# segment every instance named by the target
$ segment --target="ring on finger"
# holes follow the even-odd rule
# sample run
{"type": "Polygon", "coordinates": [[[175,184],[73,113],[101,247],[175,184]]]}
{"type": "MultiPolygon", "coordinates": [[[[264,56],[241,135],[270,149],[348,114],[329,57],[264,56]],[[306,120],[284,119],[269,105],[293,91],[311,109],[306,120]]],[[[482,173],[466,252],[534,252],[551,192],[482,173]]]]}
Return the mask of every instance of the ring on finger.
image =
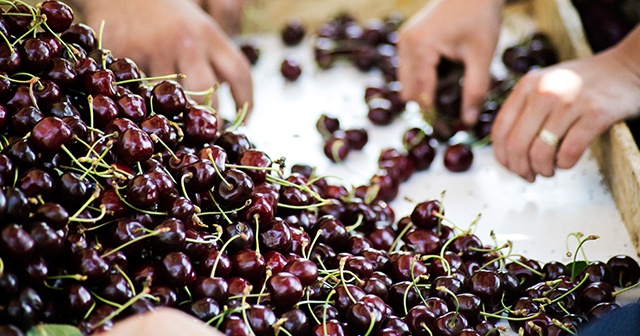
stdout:
{"type": "Polygon", "coordinates": [[[542,129],[539,133],[538,138],[544,143],[552,147],[556,147],[560,141],[560,137],[556,134],[546,129],[542,129]]]}

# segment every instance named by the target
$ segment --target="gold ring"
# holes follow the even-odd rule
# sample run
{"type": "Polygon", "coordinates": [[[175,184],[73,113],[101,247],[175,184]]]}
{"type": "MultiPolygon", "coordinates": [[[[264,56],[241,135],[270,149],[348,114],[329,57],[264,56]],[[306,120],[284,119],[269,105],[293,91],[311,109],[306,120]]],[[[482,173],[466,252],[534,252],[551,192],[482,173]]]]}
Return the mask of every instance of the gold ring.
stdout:
{"type": "Polygon", "coordinates": [[[539,139],[546,144],[552,147],[556,147],[558,144],[560,139],[559,136],[552,132],[546,129],[542,129],[539,134],[539,139]]]}

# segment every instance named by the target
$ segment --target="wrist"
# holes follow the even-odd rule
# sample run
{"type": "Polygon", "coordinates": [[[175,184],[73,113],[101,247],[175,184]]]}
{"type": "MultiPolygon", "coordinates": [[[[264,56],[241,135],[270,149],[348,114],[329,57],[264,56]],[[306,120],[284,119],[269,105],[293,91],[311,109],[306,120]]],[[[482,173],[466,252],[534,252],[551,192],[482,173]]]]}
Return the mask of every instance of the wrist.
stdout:
{"type": "Polygon", "coordinates": [[[617,44],[611,48],[610,52],[615,52],[617,55],[628,69],[633,72],[636,76],[640,77],[640,60],[637,56],[640,52],[640,25],[638,25],[622,40],[617,44]]]}

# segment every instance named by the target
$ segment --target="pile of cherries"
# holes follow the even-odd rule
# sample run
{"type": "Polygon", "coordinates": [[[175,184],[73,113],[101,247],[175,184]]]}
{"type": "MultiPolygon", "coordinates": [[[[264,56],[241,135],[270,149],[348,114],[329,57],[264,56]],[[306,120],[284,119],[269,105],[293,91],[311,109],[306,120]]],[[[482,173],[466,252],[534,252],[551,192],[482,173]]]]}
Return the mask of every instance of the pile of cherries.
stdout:
{"type": "MultiPolygon", "coordinates": [[[[34,8],[17,1],[1,8],[0,31],[11,44],[0,44],[0,335],[23,335],[37,325],[41,334],[63,325],[87,335],[110,329],[118,320],[163,306],[181,309],[228,335],[498,335],[503,327],[494,326],[499,319],[509,319],[512,327],[526,335],[569,335],[586,322],[616,308],[614,287],[628,287],[638,282],[640,268],[633,258],[616,255],[606,263],[595,261],[565,265],[554,261],[546,264],[509,253],[509,245],[484,244],[469,230],[448,223],[440,199],[418,203],[410,215],[397,219],[387,202],[396,197],[385,181],[408,178],[415,153],[403,154],[388,149],[379,158],[387,173],[374,176],[371,186],[350,190],[319,176],[308,165],[293,165],[285,175],[285,160],[274,160],[253,146],[247,135],[234,130],[240,119],[225,129],[212,108],[192,101],[175,79],[146,78],[131,59],[119,57],[100,47],[94,31],[84,24],[72,24],[73,12],[61,1],[46,1],[34,8]]],[[[425,136],[417,130],[405,135],[407,143],[419,144],[425,136]]]]}

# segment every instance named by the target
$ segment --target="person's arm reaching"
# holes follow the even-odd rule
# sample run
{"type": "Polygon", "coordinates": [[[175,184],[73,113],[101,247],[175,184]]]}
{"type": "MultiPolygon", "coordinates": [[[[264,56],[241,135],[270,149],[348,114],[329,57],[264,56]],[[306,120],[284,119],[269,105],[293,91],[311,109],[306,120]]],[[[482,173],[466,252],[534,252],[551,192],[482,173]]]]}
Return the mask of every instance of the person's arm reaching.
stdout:
{"type": "Polygon", "coordinates": [[[436,67],[440,59],[445,58],[463,63],[465,67],[462,102],[462,121],[469,126],[475,123],[481,105],[484,101],[490,86],[490,76],[489,69],[498,38],[502,15],[503,0],[434,0],[402,26],[399,35],[398,51],[400,62],[398,76],[403,85],[402,93],[403,99],[416,101],[423,108],[429,108],[434,100],[436,81],[436,67]]]}
{"type": "Polygon", "coordinates": [[[561,63],[550,67],[530,72],[520,80],[498,114],[492,132],[493,147],[497,160],[506,167],[528,181],[534,182],[536,175],[553,176],[556,168],[566,169],[573,167],[592,141],[618,121],[640,115],[640,27],[636,27],[626,38],[617,45],[601,53],[588,58],[561,63]]]}
{"type": "MultiPolygon", "coordinates": [[[[147,75],[153,76],[182,73],[188,77],[181,81],[186,90],[199,91],[205,90],[220,82],[228,82],[237,108],[241,108],[244,103],[252,105],[253,97],[250,64],[213,17],[199,6],[199,2],[210,3],[210,1],[152,0],[75,0],[86,23],[96,29],[105,21],[103,47],[110,50],[117,57],[128,57],[134,60],[147,75]]],[[[226,21],[227,27],[232,24],[226,21]]]]}

